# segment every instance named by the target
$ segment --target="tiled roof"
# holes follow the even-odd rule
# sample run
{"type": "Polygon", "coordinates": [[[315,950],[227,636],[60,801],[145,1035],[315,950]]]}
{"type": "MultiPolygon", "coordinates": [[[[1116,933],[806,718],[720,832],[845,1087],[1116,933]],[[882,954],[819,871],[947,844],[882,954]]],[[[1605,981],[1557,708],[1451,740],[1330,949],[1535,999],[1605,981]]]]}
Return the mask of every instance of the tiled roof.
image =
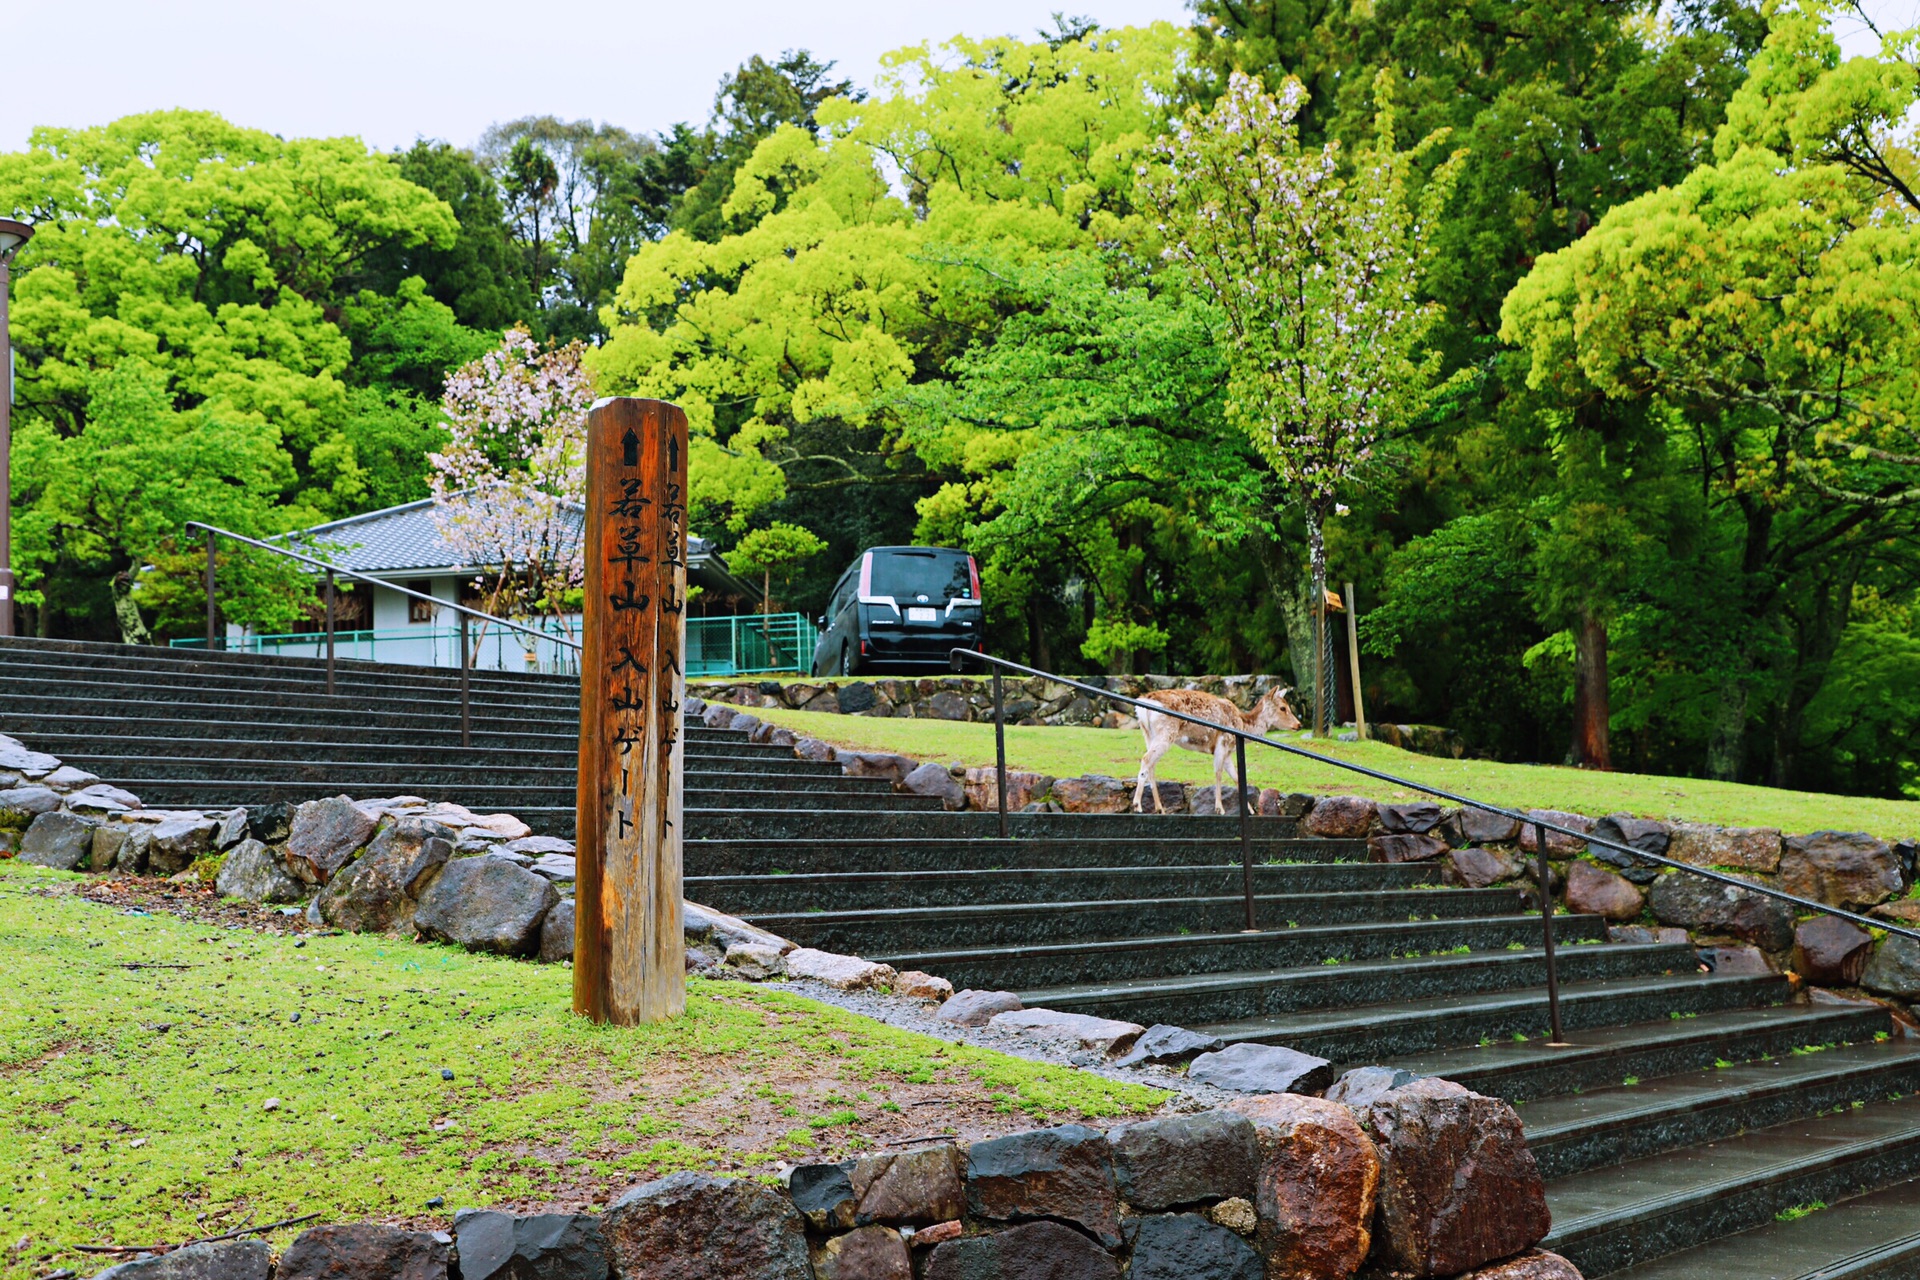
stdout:
{"type": "MultiPolygon", "coordinates": [[[[323,524],[285,536],[291,544],[315,548],[311,553],[343,569],[374,575],[490,567],[463,565],[456,551],[443,540],[433,515],[435,502],[431,498],[323,524]]],[[[689,573],[697,576],[727,573],[725,562],[704,538],[689,535],[689,573]]],[[[570,504],[564,511],[575,543],[583,534],[584,511],[570,504]]]]}

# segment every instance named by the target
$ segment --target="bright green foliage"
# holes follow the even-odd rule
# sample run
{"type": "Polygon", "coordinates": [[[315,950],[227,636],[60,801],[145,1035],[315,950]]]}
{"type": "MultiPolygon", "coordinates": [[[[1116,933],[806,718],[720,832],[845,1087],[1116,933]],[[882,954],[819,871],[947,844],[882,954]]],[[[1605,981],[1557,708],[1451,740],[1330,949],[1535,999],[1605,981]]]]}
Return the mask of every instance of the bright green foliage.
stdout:
{"type": "Polygon", "coordinates": [[[806,528],[782,522],[775,522],[767,526],[752,530],[743,536],[728,557],[728,566],[738,572],[759,573],[763,576],[763,602],[767,611],[772,612],[771,579],[776,572],[781,575],[783,585],[791,580],[794,570],[802,563],[818,555],[826,546],[825,542],[806,528]]]}
{"type": "Polygon", "coordinates": [[[570,1013],[567,970],[375,935],[315,937],[298,950],[290,937],[115,911],[72,894],[83,878],[0,862],[0,963],[13,978],[0,995],[0,1130],[0,1200],[11,1226],[4,1276],[44,1275],[43,1254],[77,1270],[92,1266],[66,1244],[163,1242],[318,1211],[324,1221],[413,1219],[439,1196],[446,1208],[580,1196],[602,1204],[631,1184],[681,1169],[755,1172],[777,1160],[838,1160],[870,1146],[873,1125],[919,1133],[924,1120],[898,1114],[920,1084],[1004,1114],[1005,1130],[1141,1114],[1159,1105],[1161,1091],[921,1036],[772,989],[691,979],[685,1018],[638,1029],[594,1026],[570,1013]],[[784,1108],[800,1134],[765,1141],[784,1108]]]}
{"type": "MultiPolygon", "coordinates": [[[[15,505],[22,538],[16,561],[27,603],[81,614],[102,612],[105,581],[152,561],[185,519],[205,519],[255,535],[355,510],[370,491],[403,487],[394,470],[419,469],[419,461],[357,455],[373,405],[349,403],[353,343],[335,318],[351,312],[388,377],[425,383],[437,352],[460,347],[460,333],[445,309],[414,287],[391,299],[355,298],[370,256],[388,247],[451,244],[456,226],[448,207],[352,139],[285,141],[205,113],[170,111],[126,118],[93,130],[39,129],[26,152],[0,155],[0,206],[32,217],[38,230],[15,264],[11,331],[19,352],[15,505]]],[[[418,430],[422,414],[413,406],[399,410],[418,430]]]]}

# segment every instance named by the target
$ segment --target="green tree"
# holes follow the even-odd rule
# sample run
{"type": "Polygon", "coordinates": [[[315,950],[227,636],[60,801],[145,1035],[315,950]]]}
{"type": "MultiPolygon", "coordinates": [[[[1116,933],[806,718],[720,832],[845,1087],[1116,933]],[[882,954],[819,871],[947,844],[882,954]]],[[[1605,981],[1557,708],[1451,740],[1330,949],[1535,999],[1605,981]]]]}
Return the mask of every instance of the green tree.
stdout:
{"type": "Polygon", "coordinates": [[[392,244],[370,255],[371,292],[384,296],[392,296],[409,276],[421,278],[429,295],[449,307],[459,325],[494,334],[532,317],[535,298],[509,227],[495,176],[468,152],[444,142],[422,140],[391,158],[403,178],[437,196],[451,208],[459,227],[453,243],[392,244]]]}
{"type": "Polygon", "coordinates": [[[741,572],[760,573],[763,578],[763,612],[770,614],[772,610],[771,582],[773,574],[780,573],[784,587],[800,564],[815,557],[826,548],[826,543],[811,531],[797,525],[775,522],[767,526],[751,530],[742,536],[728,556],[729,566],[741,572]]]}
{"type": "Polygon", "coordinates": [[[1434,134],[1409,153],[1396,150],[1391,113],[1383,111],[1375,144],[1345,166],[1338,142],[1303,149],[1294,120],[1306,90],[1291,79],[1272,97],[1251,77],[1235,72],[1227,91],[1210,110],[1190,109],[1175,137],[1163,145],[1152,189],[1167,226],[1170,253],[1189,268],[1220,313],[1228,358],[1226,416],[1251,442],[1306,517],[1311,600],[1318,623],[1313,642],[1317,732],[1325,732],[1332,684],[1322,668],[1326,568],[1325,523],[1386,436],[1419,417],[1445,390],[1438,377],[1441,354],[1429,345],[1439,308],[1416,301],[1421,274],[1431,257],[1430,231],[1458,170],[1458,159],[1442,164],[1415,200],[1408,192],[1410,170],[1444,139],[1434,134]]]}
{"type": "Polygon", "coordinates": [[[1875,543],[1911,532],[1920,441],[1914,430],[1920,358],[1920,208],[1903,178],[1912,157],[1887,141],[1914,100],[1917,78],[1898,38],[1878,57],[1841,61],[1820,6],[1783,9],[1715,144],[1717,158],[1678,184],[1615,208],[1579,243],[1542,259],[1507,301],[1505,336],[1528,351],[1531,384],[1563,397],[1671,404],[1698,458],[1699,478],[1735,511],[1743,659],[1724,670],[1710,768],[1723,777],[1740,772],[1746,723],[1761,704],[1773,729],[1770,775],[1778,784],[1789,779],[1807,715],[1842,640],[1856,587],[1878,557],[1875,543]]]}

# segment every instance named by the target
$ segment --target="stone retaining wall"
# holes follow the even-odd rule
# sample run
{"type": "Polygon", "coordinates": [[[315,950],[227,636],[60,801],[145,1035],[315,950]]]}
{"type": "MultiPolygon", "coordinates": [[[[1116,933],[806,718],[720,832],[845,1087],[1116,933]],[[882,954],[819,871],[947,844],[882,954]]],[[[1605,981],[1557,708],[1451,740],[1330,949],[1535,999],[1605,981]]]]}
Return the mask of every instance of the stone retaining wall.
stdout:
{"type": "MultiPolygon", "coordinates": [[[[688,691],[706,701],[750,708],[785,708],[835,714],[987,722],[993,719],[990,683],[980,678],[947,677],[840,682],[688,681],[688,691]]],[[[1009,724],[1135,728],[1137,723],[1124,707],[1104,704],[1060,682],[1036,677],[1004,682],[1004,713],[1009,724]]],[[[1175,676],[1074,676],[1080,682],[1137,699],[1154,690],[1194,689],[1224,697],[1245,712],[1272,689],[1286,683],[1277,677],[1260,675],[1180,677],[1175,676]]],[[[1458,732],[1433,725],[1370,724],[1370,735],[1393,746],[1424,754],[1460,758],[1466,750],[1458,732]]]]}
{"type": "Polygon", "coordinates": [[[1512,1107],[1445,1081],[1424,1079],[1338,1101],[1287,1093],[1250,1097],[1227,1109],[1158,1118],[1105,1130],[1075,1124],[964,1144],[943,1143],[786,1170],[776,1181],[681,1172],[628,1190],[597,1213],[517,1215],[491,1210],[461,1210],[445,1234],[368,1223],[310,1227],[276,1259],[258,1240],[208,1244],[129,1262],[101,1274],[118,1280],[312,1280],[342,1276],[483,1280],[925,1280],[1120,1280],[1346,1280],[1357,1273],[1476,1280],[1580,1280],[1566,1260],[1533,1248],[1550,1226],[1542,1182],[1512,1107]]]}

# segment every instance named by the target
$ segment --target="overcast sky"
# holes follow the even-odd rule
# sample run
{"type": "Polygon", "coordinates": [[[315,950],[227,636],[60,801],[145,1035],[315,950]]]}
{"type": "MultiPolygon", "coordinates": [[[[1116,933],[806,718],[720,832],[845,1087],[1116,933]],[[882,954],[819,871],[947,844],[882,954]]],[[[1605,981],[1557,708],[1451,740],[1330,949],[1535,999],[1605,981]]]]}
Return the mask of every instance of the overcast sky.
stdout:
{"type": "MultiPolygon", "coordinates": [[[[289,136],[355,135],[380,148],[405,146],[421,135],[470,145],[488,124],[534,114],[589,118],[647,132],[706,118],[718,79],[749,56],[805,47],[865,84],[888,49],[958,33],[1031,35],[1057,6],[1113,26],[1189,17],[1185,0],[969,0],[964,4],[890,0],[384,0],[16,0],[0,29],[0,149],[21,149],[35,124],[96,125],[129,113],[174,106],[216,110],[238,123],[289,136]]],[[[1915,22],[1920,0],[1870,0],[1877,21],[1896,26],[1915,22]]],[[[1849,22],[1841,30],[1850,46],[1866,38],[1849,22]]]]}

